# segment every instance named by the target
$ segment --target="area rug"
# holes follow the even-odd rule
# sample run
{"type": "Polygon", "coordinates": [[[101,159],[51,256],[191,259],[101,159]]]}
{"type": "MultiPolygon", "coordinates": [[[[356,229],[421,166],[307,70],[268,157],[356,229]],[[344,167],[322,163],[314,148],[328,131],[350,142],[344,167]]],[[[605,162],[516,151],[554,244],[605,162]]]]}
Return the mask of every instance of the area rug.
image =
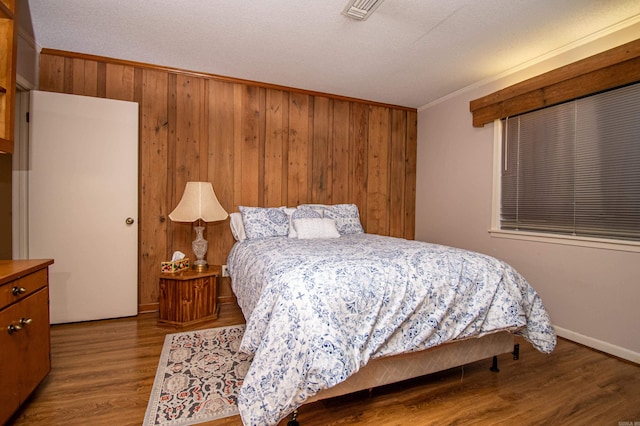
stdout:
{"type": "Polygon", "coordinates": [[[244,325],[240,325],[170,334],[166,336],[144,421],[144,426],[174,426],[191,425],[231,416],[238,414],[237,403],[237,395],[251,361],[249,356],[238,351],[244,330],[244,325]]]}

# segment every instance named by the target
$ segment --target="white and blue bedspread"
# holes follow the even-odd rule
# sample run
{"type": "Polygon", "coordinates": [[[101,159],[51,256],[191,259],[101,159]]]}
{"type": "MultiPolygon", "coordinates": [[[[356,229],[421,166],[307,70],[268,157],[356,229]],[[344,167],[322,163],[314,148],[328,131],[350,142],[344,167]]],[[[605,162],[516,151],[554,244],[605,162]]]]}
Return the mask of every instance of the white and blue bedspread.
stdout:
{"type": "Polygon", "coordinates": [[[246,329],[240,350],[255,355],[239,395],[239,409],[245,425],[274,425],[313,395],[344,380],[364,366],[370,359],[428,348],[450,341],[506,330],[521,335],[540,351],[548,353],[554,349],[556,337],[548,315],[538,295],[522,276],[506,263],[482,254],[444,246],[368,234],[358,234],[334,239],[299,240],[282,236],[238,242],[229,254],[228,263],[233,289],[247,321],[246,329]]]}

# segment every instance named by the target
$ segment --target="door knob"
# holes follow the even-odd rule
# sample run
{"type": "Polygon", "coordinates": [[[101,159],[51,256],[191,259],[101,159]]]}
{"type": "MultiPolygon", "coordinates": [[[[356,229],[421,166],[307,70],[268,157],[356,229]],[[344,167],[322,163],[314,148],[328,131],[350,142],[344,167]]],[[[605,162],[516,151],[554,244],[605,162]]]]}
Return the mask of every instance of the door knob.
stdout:
{"type": "Polygon", "coordinates": [[[128,225],[132,225],[134,223],[134,219],[130,217],[129,216],[126,220],[126,224],[128,225]]]}

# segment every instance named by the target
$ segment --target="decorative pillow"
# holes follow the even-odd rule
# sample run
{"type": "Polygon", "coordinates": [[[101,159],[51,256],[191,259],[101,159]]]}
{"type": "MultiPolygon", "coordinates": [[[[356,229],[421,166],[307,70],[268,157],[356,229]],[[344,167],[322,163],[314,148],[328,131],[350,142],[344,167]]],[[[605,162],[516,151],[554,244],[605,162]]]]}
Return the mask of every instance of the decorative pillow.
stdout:
{"type": "Polygon", "coordinates": [[[320,217],[324,217],[323,214],[324,210],[328,207],[328,205],[322,204],[303,204],[298,206],[298,208],[302,208],[311,209],[315,211],[320,214],[320,217]]]}
{"type": "Polygon", "coordinates": [[[296,209],[292,213],[290,217],[291,223],[289,230],[289,235],[288,233],[289,238],[297,238],[297,232],[295,226],[293,226],[295,220],[299,219],[310,218],[322,218],[321,214],[311,207],[301,206],[296,209]]]}
{"type": "Polygon", "coordinates": [[[331,219],[321,218],[303,218],[294,220],[294,226],[296,229],[298,239],[332,238],[339,238],[340,235],[336,227],[335,221],[331,219]]]}
{"type": "Polygon", "coordinates": [[[254,239],[281,236],[287,236],[289,231],[289,220],[287,215],[282,208],[267,208],[239,206],[247,239],[254,239]]]}
{"type": "Polygon", "coordinates": [[[235,212],[230,214],[230,223],[231,231],[236,241],[243,241],[247,238],[246,235],[242,219],[241,213],[235,212]]]}
{"type": "Polygon", "coordinates": [[[359,213],[357,205],[353,204],[337,204],[335,205],[325,207],[324,212],[324,217],[335,220],[337,229],[341,235],[351,234],[364,233],[359,217],[359,213]]]}

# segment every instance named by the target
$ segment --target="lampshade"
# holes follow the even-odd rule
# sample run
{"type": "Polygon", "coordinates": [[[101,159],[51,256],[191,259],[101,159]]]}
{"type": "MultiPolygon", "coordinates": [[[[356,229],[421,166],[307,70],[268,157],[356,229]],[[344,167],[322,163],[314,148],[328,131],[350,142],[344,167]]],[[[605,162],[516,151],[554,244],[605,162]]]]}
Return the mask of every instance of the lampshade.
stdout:
{"type": "Polygon", "coordinates": [[[200,219],[206,222],[210,222],[223,220],[227,218],[228,214],[220,204],[215,194],[211,182],[187,182],[182,198],[176,208],[169,214],[169,218],[173,221],[178,222],[194,222],[200,219]]]}

